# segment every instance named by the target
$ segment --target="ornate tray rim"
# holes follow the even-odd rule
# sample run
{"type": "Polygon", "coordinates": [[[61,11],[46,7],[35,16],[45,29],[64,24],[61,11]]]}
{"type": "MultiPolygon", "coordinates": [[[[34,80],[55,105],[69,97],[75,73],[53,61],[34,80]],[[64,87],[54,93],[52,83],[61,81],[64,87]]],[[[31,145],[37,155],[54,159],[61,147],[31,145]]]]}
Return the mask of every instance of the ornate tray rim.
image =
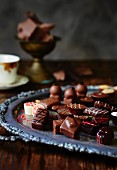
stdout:
{"type": "MultiPolygon", "coordinates": [[[[67,149],[70,151],[86,152],[90,154],[93,153],[100,155],[103,155],[116,158],[117,156],[117,148],[112,146],[102,145],[100,145],[94,142],[95,143],[88,141],[83,141],[67,138],[67,137],[61,141],[61,138],[60,140],[50,136],[46,136],[46,134],[43,130],[43,132],[45,135],[39,133],[39,131],[35,133],[35,130],[31,130],[33,131],[29,133],[29,129],[26,128],[17,122],[13,117],[12,110],[13,112],[14,107],[15,107],[22,102],[40,95],[45,95],[49,94],[49,89],[47,88],[43,89],[42,89],[34,91],[22,92],[16,96],[14,96],[6,100],[0,107],[0,124],[7,130],[13,134],[17,135],[12,137],[9,137],[9,139],[14,141],[17,139],[21,139],[26,142],[31,141],[52,145],[67,149]],[[10,120],[7,119],[9,118],[10,120]],[[9,113],[9,117],[8,115],[9,113]],[[12,121],[13,119],[13,123],[12,121]]],[[[91,90],[94,89],[98,89],[98,86],[90,86],[87,88],[91,90]]],[[[4,139],[9,140],[6,138],[1,138],[4,139]]],[[[63,91],[65,87],[63,87],[63,91]]]]}

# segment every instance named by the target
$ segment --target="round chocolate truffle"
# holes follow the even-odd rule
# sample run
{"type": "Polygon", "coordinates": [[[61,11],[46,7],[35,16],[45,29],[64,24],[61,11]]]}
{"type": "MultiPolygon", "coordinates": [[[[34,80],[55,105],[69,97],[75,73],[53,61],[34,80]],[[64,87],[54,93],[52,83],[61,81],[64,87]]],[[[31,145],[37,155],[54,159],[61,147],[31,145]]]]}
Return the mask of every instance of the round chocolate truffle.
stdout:
{"type": "Polygon", "coordinates": [[[80,83],[78,83],[75,88],[77,96],[80,96],[78,95],[82,94],[86,95],[87,91],[87,86],[82,82],[80,83]]]}
{"type": "Polygon", "coordinates": [[[76,100],[76,92],[74,88],[75,87],[70,87],[66,89],[64,93],[64,98],[68,99],[75,98],[76,100]]]}
{"type": "Polygon", "coordinates": [[[55,95],[61,95],[62,91],[60,86],[56,84],[53,84],[50,88],[50,94],[55,95]]]}
{"type": "Polygon", "coordinates": [[[74,87],[71,87],[67,88],[64,92],[64,103],[66,104],[71,103],[75,103],[77,98],[75,88],[74,87]]]}
{"type": "Polygon", "coordinates": [[[62,90],[60,86],[56,84],[53,84],[50,88],[50,97],[55,97],[60,100],[62,96],[62,90]]]}
{"type": "Polygon", "coordinates": [[[113,139],[114,139],[114,134],[113,129],[109,126],[105,126],[101,128],[97,134],[96,141],[97,139],[97,143],[107,145],[111,144],[113,139]]]}

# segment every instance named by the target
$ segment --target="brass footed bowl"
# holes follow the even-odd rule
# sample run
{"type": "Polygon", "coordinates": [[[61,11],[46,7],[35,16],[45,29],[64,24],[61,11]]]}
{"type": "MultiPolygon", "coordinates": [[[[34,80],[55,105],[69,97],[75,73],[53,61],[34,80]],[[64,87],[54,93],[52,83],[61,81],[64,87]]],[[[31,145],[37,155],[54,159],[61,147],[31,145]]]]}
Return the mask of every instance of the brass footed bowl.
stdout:
{"type": "Polygon", "coordinates": [[[20,39],[19,43],[20,41],[20,45],[23,50],[28,53],[31,54],[32,57],[41,58],[42,58],[46,55],[49,54],[53,49],[54,51],[55,45],[56,47],[56,42],[55,40],[51,42],[48,43],[31,41],[21,41],[20,39]]]}
{"type": "Polygon", "coordinates": [[[33,59],[32,62],[31,66],[26,70],[25,75],[27,75],[30,79],[31,81],[36,83],[47,84],[53,82],[54,80],[52,76],[48,71],[47,69],[46,71],[46,66],[44,66],[44,61],[43,63],[44,59],[43,61],[44,56],[48,54],[53,51],[56,45],[56,42],[61,39],[57,38],[59,37],[54,37],[54,40],[51,42],[46,43],[42,42],[30,41],[19,40],[20,45],[23,50],[31,55],[33,59]]]}

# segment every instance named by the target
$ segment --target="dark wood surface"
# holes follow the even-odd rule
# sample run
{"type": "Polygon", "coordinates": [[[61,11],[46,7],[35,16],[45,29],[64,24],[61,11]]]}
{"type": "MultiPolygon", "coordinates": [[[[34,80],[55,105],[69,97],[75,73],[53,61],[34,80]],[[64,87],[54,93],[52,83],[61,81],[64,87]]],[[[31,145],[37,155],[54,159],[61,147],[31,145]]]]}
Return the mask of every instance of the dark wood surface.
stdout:
{"type": "MultiPolygon", "coordinates": [[[[71,152],[62,148],[60,148],[48,145],[32,142],[25,142],[18,140],[14,142],[8,141],[0,141],[0,170],[38,170],[73,170],[101,170],[113,170],[117,169],[117,159],[99,155],[75,152],[71,152]]],[[[97,85],[102,84],[117,85],[117,61],[105,61],[96,60],[92,61],[63,61],[45,62],[45,67],[52,73],[58,71],[62,69],[66,71],[67,77],[65,81],[59,82],[61,85],[72,84],[76,84],[79,79],[83,81],[88,85],[97,85]],[[83,67],[90,68],[93,74],[85,76],[79,73],[79,68],[83,67]]],[[[47,85],[41,85],[30,82],[28,84],[9,90],[0,91],[0,103],[4,102],[6,99],[19,93],[22,91],[26,91],[43,88],[52,86],[51,84],[47,85]]],[[[25,69],[27,65],[27,61],[22,61],[20,66],[19,73],[21,74],[25,74],[25,69]]]]}

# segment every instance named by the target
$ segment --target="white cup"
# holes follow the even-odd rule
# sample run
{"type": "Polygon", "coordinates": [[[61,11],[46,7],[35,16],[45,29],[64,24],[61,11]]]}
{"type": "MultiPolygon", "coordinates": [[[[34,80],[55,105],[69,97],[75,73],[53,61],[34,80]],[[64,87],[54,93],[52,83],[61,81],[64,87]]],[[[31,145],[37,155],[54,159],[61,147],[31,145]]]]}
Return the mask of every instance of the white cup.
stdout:
{"type": "Polygon", "coordinates": [[[5,54],[0,54],[0,85],[5,85],[10,84],[15,82],[17,75],[17,73],[19,65],[20,57],[15,55],[5,54]]]}

